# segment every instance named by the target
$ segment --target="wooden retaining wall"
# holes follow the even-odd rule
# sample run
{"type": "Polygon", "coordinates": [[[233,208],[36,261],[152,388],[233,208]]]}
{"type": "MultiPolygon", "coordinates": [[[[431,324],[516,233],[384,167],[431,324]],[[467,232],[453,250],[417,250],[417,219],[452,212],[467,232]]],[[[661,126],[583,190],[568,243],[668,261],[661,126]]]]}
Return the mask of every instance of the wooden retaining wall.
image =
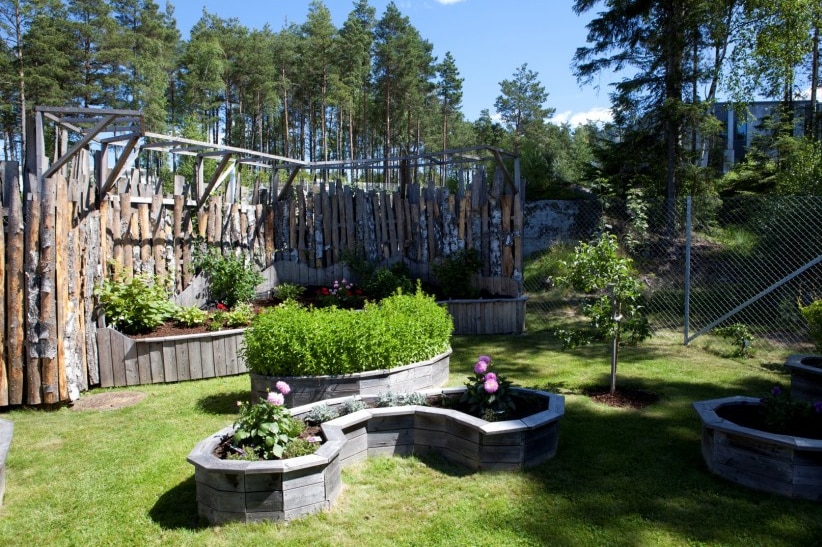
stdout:
{"type": "MultiPolygon", "coordinates": [[[[322,285],[343,277],[345,251],[359,252],[371,263],[388,264],[402,260],[411,265],[414,274],[427,280],[431,263],[464,247],[478,250],[483,266],[477,281],[507,296],[520,296],[522,264],[522,191],[516,194],[499,169],[490,179],[480,168],[464,176],[454,191],[428,184],[407,183],[403,191],[346,186],[338,182],[301,185],[281,184],[276,170],[260,171],[243,187],[239,170],[232,184],[215,187],[210,195],[199,195],[203,189],[179,176],[164,189],[160,180],[139,169],[126,169],[114,179],[103,151],[92,151],[84,141],[69,147],[67,132],[56,126],[53,156],[58,159],[51,168],[42,127],[42,113],[38,111],[36,129],[31,131],[25,171],[13,162],[0,162],[0,203],[4,222],[0,250],[0,406],[47,405],[74,400],[91,386],[129,384],[130,370],[116,377],[98,357],[98,329],[105,326],[95,291],[117,268],[124,277],[143,274],[170,278],[176,293],[183,293],[196,276],[191,262],[198,248],[209,247],[246,256],[267,273],[268,287],[284,280],[305,285],[322,285]]],[[[122,154],[114,170],[128,162],[122,154]]]]}
{"type": "Polygon", "coordinates": [[[100,360],[100,386],[105,387],[117,387],[182,381],[235,375],[247,372],[245,361],[240,352],[245,328],[190,335],[133,339],[109,328],[97,329],[97,338],[100,360]]]}

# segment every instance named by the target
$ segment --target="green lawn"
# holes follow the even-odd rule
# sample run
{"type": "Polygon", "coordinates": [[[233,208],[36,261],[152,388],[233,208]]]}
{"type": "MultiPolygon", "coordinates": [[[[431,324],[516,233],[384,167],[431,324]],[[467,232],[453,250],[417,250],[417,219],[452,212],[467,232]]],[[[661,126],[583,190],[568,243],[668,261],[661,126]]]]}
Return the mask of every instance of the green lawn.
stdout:
{"type": "Polygon", "coordinates": [[[562,421],[557,457],[525,472],[473,473],[436,458],[381,458],[344,469],[344,489],[333,511],[285,524],[207,526],[197,521],[193,468],[184,460],[195,443],[233,421],[237,400],[248,397],[248,378],[242,377],[133,388],[149,395],[137,405],[117,410],[16,410],[1,416],[15,422],[14,438],[7,464],[7,488],[0,516],[0,545],[298,545],[819,545],[822,537],[822,505],[763,494],[732,485],[706,472],[700,453],[700,424],[691,406],[692,401],[739,394],[762,395],[773,383],[789,384],[781,365],[786,355],[762,353],[747,362],[723,357],[730,349],[725,342],[707,337],[687,349],[679,344],[679,335],[659,336],[642,346],[622,350],[618,384],[655,391],[660,402],[642,411],[601,407],[580,393],[586,386],[607,385],[610,357],[605,346],[563,352],[550,335],[542,332],[516,337],[456,338],[451,365],[451,385],[461,385],[479,353],[492,355],[495,369],[520,385],[546,388],[566,394],[566,414],[562,421]]]}

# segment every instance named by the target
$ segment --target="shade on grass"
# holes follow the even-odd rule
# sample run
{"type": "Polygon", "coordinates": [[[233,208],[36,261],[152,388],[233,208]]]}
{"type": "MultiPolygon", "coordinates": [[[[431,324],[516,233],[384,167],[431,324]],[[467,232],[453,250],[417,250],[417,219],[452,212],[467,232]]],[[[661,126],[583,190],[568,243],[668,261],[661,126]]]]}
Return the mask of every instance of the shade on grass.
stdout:
{"type": "Polygon", "coordinates": [[[492,356],[495,370],[522,386],[550,388],[567,396],[556,458],[524,472],[473,473],[436,457],[373,459],[343,470],[344,490],[334,511],[282,525],[268,523],[209,527],[197,522],[193,469],[184,459],[196,442],[234,421],[237,400],[248,398],[249,381],[245,376],[138,388],[149,395],[137,405],[116,410],[14,410],[3,416],[15,422],[15,434],[8,460],[6,496],[0,517],[0,545],[243,545],[277,543],[296,545],[811,545],[822,536],[822,506],[751,491],[716,478],[705,469],[699,452],[700,424],[690,402],[736,394],[758,395],[788,380],[780,365],[785,355],[760,354],[755,360],[738,361],[722,358],[709,345],[721,343],[706,338],[702,347],[683,348],[674,337],[658,337],[642,347],[622,350],[618,384],[654,391],[661,396],[658,403],[641,411],[604,407],[581,395],[583,388],[607,384],[610,364],[606,347],[563,352],[551,337],[543,332],[514,337],[455,338],[450,385],[460,385],[470,373],[479,353],[492,356]]]}

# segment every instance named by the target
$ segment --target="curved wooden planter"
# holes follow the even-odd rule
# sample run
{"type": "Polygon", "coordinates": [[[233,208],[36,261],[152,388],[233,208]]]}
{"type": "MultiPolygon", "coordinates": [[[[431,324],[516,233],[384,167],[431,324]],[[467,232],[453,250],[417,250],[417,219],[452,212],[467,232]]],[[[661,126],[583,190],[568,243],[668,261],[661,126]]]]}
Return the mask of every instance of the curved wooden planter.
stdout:
{"type": "Polygon", "coordinates": [[[299,406],[326,399],[344,397],[374,395],[387,392],[406,393],[425,390],[441,386],[448,381],[450,370],[450,356],[453,352],[449,347],[447,351],[428,360],[394,368],[340,375],[285,377],[268,376],[250,372],[252,400],[266,397],[268,392],[276,390],[275,385],[278,380],[285,380],[292,390],[285,398],[285,404],[290,407],[299,406]]]}
{"type": "Polygon", "coordinates": [[[2,506],[5,491],[6,473],[6,461],[13,435],[13,422],[4,419],[0,419],[0,506],[2,506]]]}
{"type": "MultiPolygon", "coordinates": [[[[406,455],[439,452],[447,459],[475,470],[498,469],[519,469],[536,465],[552,457],[557,449],[560,418],[564,415],[564,397],[547,392],[515,388],[515,392],[534,395],[546,400],[548,409],[519,420],[487,422],[455,410],[416,406],[406,406],[366,409],[327,422],[322,425],[325,442],[314,454],[286,460],[246,462],[222,460],[213,455],[221,437],[232,432],[231,426],[200,442],[188,456],[188,462],[194,465],[199,516],[215,524],[232,521],[287,520],[330,508],[341,491],[341,467],[374,456],[406,455]]],[[[425,391],[427,395],[444,394],[458,397],[465,388],[425,391]]],[[[291,409],[294,416],[303,416],[320,402],[291,409]]],[[[339,398],[324,402],[333,408],[341,405],[349,398],[339,398]]],[[[377,397],[363,397],[364,402],[373,402],[377,397]]]]}
{"type": "Polygon", "coordinates": [[[525,332],[525,311],[527,296],[521,296],[512,298],[486,299],[467,299],[440,301],[439,303],[446,306],[453,320],[455,335],[504,334],[520,334],[525,332]]]}
{"type": "Polygon", "coordinates": [[[810,354],[796,354],[789,356],[785,363],[791,375],[791,396],[796,399],[811,402],[822,401],[822,356],[810,354]]]}
{"type": "Polygon", "coordinates": [[[750,488],[794,498],[822,501],[822,440],[770,433],[738,425],[719,416],[716,411],[727,405],[761,405],[758,398],[736,396],[693,403],[702,423],[702,455],[710,471],[724,478],[750,488]]]}
{"type": "Polygon", "coordinates": [[[100,371],[100,382],[102,387],[128,386],[155,383],[164,383],[241,374],[247,372],[244,359],[240,354],[245,328],[176,336],[133,339],[111,328],[97,329],[97,340],[100,371]]]}

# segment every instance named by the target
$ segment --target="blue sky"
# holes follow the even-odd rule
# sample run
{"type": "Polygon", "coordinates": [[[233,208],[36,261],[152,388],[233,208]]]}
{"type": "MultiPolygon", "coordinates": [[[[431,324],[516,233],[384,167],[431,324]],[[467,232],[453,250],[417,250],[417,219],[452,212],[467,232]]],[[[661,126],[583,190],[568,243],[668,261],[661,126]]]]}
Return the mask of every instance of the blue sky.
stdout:
{"type": "MultiPolygon", "coordinates": [[[[394,0],[399,9],[434,47],[434,55],[440,60],[448,50],[453,54],[463,79],[463,112],[470,121],[476,119],[482,109],[488,109],[494,116],[494,102],[500,91],[499,82],[512,77],[516,69],[524,63],[539,74],[539,78],[549,95],[545,106],[556,108],[553,122],[583,123],[586,119],[601,120],[608,117],[608,78],[602,77],[599,91],[592,86],[580,88],[573,75],[570,66],[576,48],[585,45],[587,19],[573,14],[571,0],[394,0]]],[[[241,23],[250,28],[261,28],[266,22],[275,30],[281,29],[286,22],[304,23],[311,0],[170,0],[174,7],[178,27],[185,39],[204,9],[223,18],[238,18],[241,23]]],[[[324,0],[338,29],[353,8],[354,0],[324,0]]],[[[390,0],[369,0],[369,4],[377,9],[377,18],[381,17],[390,0]]]]}

